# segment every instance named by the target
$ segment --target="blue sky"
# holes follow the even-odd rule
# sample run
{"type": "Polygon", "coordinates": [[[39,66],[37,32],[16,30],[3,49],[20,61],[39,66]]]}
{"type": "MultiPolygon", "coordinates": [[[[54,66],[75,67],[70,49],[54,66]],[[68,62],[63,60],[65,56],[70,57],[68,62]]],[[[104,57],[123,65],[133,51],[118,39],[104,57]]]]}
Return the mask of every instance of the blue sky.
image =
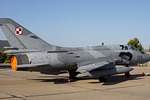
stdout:
{"type": "MultiPolygon", "coordinates": [[[[103,42],[106,44],[125,44],[131,39],[137,37],[141,42],[144,48],[148,48],[150,44],[150,0],[0,0],[0,17],[4,18],[5,17],[14,19],[16,21],[49,43],[61,46],[75,47],[78,46],[92,46],[101,44],[103,42]]],[[[1,30],[0,32],[0,39],[5,39],[5,38],[1,30]]]]}

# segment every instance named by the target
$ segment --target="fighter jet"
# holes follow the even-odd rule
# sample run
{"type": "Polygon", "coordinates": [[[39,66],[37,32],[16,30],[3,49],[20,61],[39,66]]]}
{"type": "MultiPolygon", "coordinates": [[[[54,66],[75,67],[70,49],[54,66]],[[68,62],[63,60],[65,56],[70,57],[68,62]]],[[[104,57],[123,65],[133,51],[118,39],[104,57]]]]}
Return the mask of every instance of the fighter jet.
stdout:
{"type": "Polygon", "coordinates": [[[125,76],[128,77],[130,76],[130,71],[134,69],[128,66],[134,65],[140,63],[144,63],[150,60],[150,55],[146,54],[143,54],[137,50],[138,49],[133,46],[125,45],[102,45],[87,47],[75,47],[73,48],[56,46],[48,43],[43,40],[39,37],[28,30],[21,25],[17,23],[11,19],[7,18],[0,18],[0,26],[7,39],[11,46],[11,50],[5,51],[6,54],[12,55],[11,64],[12,69],[16,71],[24,71],[39,72],[43,74],[50,74],[57,75],[63,71],[68,71],[70,79],[74,79],[82,77],[95,78],[99,79],[99,81],[106,81],[106,77],[116,74],[125,73],[125,76]]]}

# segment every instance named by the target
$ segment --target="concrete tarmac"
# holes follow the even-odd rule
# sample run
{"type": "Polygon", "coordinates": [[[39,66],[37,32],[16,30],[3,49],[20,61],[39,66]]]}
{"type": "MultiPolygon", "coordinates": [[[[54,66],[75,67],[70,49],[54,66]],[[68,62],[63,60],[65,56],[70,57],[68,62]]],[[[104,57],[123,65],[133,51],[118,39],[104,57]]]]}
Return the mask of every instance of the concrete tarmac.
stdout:
{"type": "Polygon", "coordinates": [[[63,81],[68,77],[68,74],[62,74],[58,76],[46,75],[41,74],[36,72],[16,72],[9,69],[0,69],[0,100],[150,100],[150,76],[142,76],[141,74],[142,72],[146,72],[150,73],[150,67],[134,67],[134,69],[131,73],[133,77],[127,78],[123,77],[123,75],[115,75],[110,77],[107,81],[103,83],[99,83],[99,81],[95,79],[81,80],[76,81],[72,82],[67,82],[63,81]]]}

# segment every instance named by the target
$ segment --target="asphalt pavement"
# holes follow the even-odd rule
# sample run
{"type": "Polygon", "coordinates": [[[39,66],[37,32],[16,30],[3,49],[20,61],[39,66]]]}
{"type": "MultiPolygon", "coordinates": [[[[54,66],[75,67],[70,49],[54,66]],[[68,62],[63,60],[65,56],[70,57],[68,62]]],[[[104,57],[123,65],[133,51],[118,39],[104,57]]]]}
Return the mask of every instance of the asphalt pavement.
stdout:
{"type": "Polygon", "coordinates": [[[67,82],[68,74],[60,74],[59,76],[45,75],[41,74],[37,72],[17,72],[7,68],[8,69],[0,69],[0,100],[113,100],[150,100],[150,76],[142,76],[142,72],[149,73],[150,73],[150,67],[134,67],[134,70],[130,73],[133,75],[129,78],[124,77],[123,74],[117,75],[116,75],[109,77],[107,81],[103,83],[101,83],[96,79],[87,79],[77,80],[73,82],[67,82]]]}

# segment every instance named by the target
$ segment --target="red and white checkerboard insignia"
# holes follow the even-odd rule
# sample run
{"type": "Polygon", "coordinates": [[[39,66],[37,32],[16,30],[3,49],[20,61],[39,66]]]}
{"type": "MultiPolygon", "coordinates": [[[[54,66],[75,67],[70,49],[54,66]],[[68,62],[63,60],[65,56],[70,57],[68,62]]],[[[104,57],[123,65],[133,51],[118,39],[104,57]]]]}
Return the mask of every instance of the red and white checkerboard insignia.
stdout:
{"type": "Polygon", "coordinates": [[[23,33],[23,28],[21,27],[16,27],[15,30],[16,35],[22,35],[23,33]]]}

